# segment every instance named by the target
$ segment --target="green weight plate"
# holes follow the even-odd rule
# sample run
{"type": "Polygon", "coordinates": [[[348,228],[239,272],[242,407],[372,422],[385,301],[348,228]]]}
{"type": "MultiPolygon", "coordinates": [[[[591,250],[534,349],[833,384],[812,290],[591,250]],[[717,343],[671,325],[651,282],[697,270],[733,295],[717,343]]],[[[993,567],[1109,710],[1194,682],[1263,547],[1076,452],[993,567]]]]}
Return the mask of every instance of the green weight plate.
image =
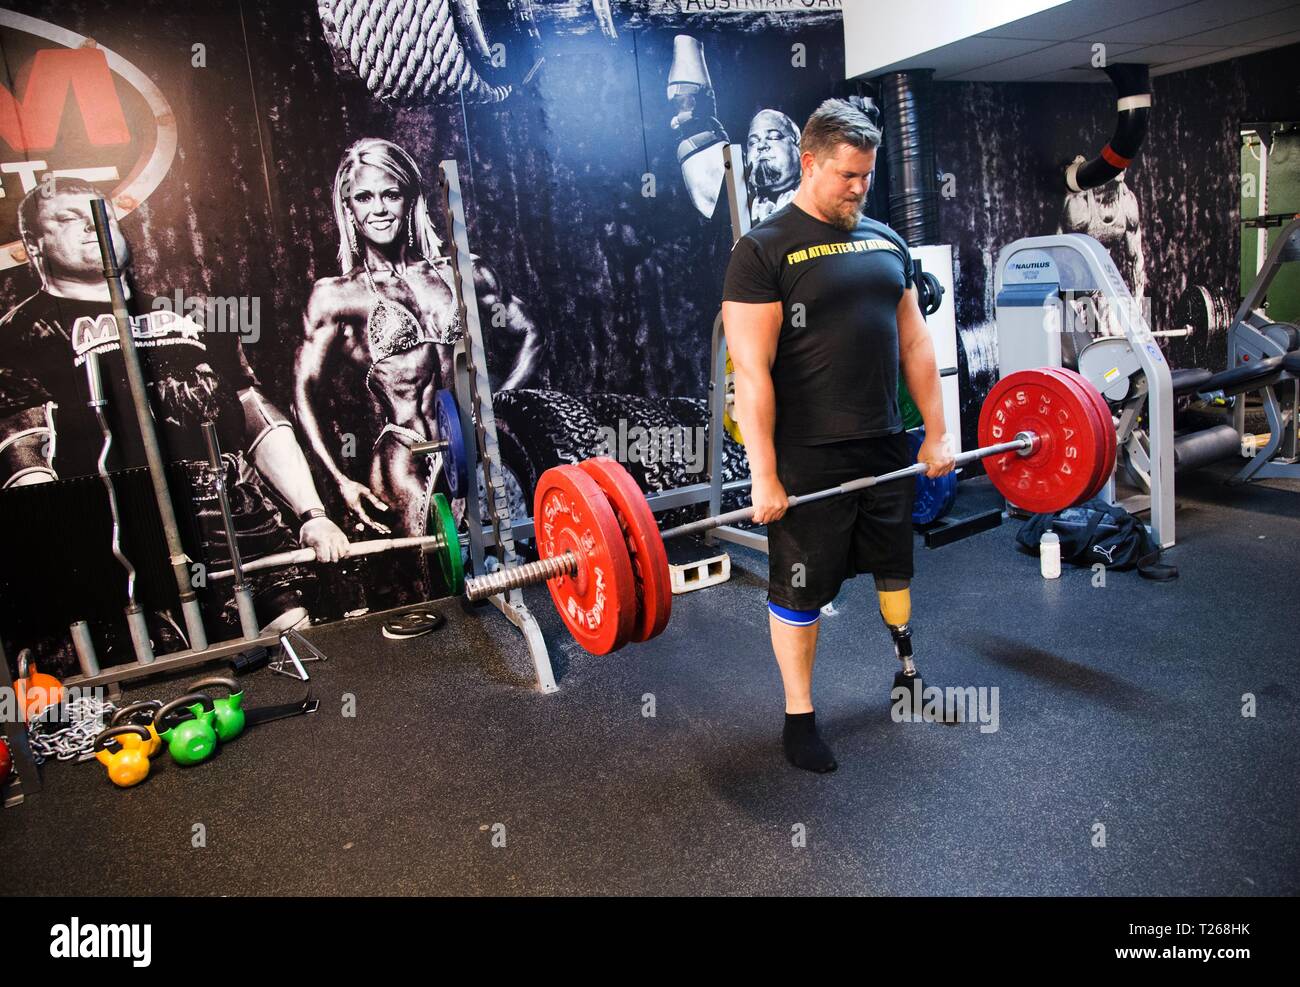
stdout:
{"type": "Polygon", "coordinates": [[[899,408],[905,430],[910,430],[923,425],[923,418],[907,389],[905,381],[900,370],[897,395],[899,408]]]}
{"type": "Polygon", "coordinates": [[[443,542],[435,551],[439,567],[449,592],[454,595],[460,595],[464,589],[464,571],[462,553],[457,531],[456,523],[446,496],[439,492],[434,494],[431,503],[431,531],[442,538],[443,542]]]}

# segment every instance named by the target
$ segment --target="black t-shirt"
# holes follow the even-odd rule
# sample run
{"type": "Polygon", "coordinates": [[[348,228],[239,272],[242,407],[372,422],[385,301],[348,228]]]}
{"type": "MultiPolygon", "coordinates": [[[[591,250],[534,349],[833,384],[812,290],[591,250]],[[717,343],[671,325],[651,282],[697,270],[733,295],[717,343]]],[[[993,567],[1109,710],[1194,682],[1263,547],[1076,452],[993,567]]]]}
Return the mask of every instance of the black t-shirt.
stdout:
{"type": "MultiPolygon", "coordinates": [[[[107,400],[106,414],[114,437],[108,468],[117,469],[146,465],[111,303],[60,298],[42,290],[19,304],[0,321],[0,419],[54,402],[55,445],[54,468],[61,478],[95,474],[103,440],[97,419],[89,406],[86,352],[97,352],[107,400]]],[[[152,297],[135,295],[129,300],[135,342],[149,390],[164,456],[172,460],[208,459],[200,427],[205,419],[216,422],[223,451],[236,451],[248,445],[237,393],[258,383],[245,359],[237,333],[207,331],[187,316],[156,305],[152,297]]]]}
{"type": "Polygon", "coordinates": [[[897,403],[899,357],[897,307],[905,290],[912,286],[912,261],[905,242],[888,226],[864,216],[851,234],[821,221],[789,203],[735,243],[726,274],[723,300],[747,303],[782,302],[783,318],[772,374],[776,401],[775,439],[778,444],[812,445],[898,433],[903,429],[897,403]]]}

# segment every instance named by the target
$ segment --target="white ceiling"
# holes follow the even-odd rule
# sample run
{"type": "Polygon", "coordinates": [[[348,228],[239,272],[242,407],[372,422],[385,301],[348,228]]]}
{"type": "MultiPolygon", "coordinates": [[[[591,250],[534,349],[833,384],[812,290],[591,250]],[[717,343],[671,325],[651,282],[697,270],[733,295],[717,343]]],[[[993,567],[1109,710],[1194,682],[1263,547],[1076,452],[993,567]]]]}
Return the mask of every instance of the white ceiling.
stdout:
{"type": "Polygon", "coordinates": [[[1092,67],[1095,44],[1104,44],[1106,60],[1149,64],[1153,75],[1162,75],[1300,42],[1300,3],[1295,0],[1073,0],[938,47],[923,49],[927,32],[933,45],[934,34],[927,29],[928,16],[913,16],[906,50],[919,52],[900,59],[880,46],[871,27],[873,0],[845,0],[846,68],[851,78],[910,68],[934,68],[936,81],[1109,82],[1104,74],[1092,67]]]}

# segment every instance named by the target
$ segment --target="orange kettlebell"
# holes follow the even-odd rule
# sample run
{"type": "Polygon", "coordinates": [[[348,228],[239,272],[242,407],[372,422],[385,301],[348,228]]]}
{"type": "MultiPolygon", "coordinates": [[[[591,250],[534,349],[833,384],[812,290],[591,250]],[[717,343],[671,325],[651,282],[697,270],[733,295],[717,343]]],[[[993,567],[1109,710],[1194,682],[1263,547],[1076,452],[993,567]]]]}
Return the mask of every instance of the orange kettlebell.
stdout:
{"type": "Polygon", "coordinates": [[[53,676],[39,672],[31,658],[30,649],[24,649],[18,656],[18,678],[15,682],[16,697],[25,722],[29,722],[47,708],[56,707],[62,702],[63,688],[60,681],[53,676]]]}

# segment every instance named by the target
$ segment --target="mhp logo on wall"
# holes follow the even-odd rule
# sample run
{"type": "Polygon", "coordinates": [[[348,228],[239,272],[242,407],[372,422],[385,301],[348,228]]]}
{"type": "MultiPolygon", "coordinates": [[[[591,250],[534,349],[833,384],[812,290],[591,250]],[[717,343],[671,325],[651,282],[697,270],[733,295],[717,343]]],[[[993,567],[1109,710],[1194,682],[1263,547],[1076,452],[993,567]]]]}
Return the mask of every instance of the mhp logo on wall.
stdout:
{"type": "Polygon", "coordinates": [[[176,153],[177,131],[171,108],[156,85],[137,67],[91,39],[42,20],[0,9],[0,53],[5,73],[0,79],[0,271],[25,264],[27,257],[18,236],[18,207],[24,196],[38,185],[44,175],[78,177],[95,184],[113,201],[119,219],[137,208],[156,188],[168,170],[176,153]]]}

